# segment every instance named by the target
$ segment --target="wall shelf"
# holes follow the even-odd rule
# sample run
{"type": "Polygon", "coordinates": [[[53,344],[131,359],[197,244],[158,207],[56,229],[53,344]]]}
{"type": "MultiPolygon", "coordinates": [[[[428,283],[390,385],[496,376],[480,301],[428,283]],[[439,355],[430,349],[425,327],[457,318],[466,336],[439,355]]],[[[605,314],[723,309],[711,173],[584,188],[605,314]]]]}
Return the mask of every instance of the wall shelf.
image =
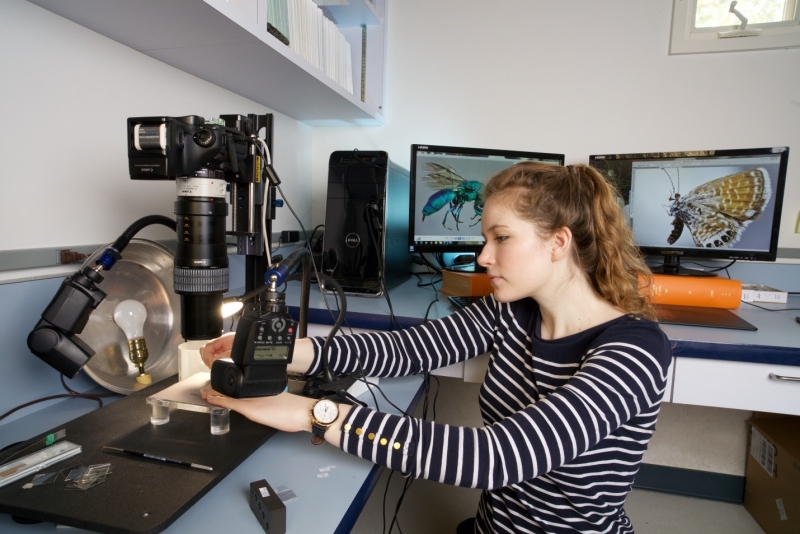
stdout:
{"type": "MultiPolygon", "coordinates": [[[[302,122],[315,126],[338,125],[379,125],[384,123],[382,106],[383,78],[383,28],[370,0],[351,0],[354,7],[347,16],[346,6],[336,6],[341,21],[351,21],[366,17],[365,10],[373,17],[369,30],[380,45],[378,50],[368,49],[368,82],[377,79],[367,96],[367,105],[360,100],[361,41],[350,32],[345,34],[353,48],[354,94],[350,93],[266,31],[266,0],[142,0],[115,2],[104,0],[29,0],[30,2],[160,61],[245,97],[302,122]]],[[[131,80],[144,86],[157,90],[158,80],[131,80]]]]}

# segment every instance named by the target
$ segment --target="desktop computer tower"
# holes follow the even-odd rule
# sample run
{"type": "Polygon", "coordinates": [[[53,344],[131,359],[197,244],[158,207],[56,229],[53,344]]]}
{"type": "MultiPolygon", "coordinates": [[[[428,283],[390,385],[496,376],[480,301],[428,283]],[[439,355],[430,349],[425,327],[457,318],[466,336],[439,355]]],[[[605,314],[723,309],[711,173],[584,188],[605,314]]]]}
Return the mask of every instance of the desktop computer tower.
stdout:
{"type": "Polygon", "coordinates": [[[411,274],[411,256],[409,252],[408,230],[410,197],[409,172],[391,162],[386,151],[335,151],[330,155],[322,259],[323,272],[334,278],[348,294],[374,297],[408,279],[411,274]]]}

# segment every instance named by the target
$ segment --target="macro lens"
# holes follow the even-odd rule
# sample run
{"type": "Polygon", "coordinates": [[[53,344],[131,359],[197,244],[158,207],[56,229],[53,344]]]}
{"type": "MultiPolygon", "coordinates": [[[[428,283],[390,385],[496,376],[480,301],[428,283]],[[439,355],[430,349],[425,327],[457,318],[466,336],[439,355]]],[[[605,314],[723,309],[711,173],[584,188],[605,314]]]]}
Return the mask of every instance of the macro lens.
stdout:
{"type": "Polygon", "coordinates": [[[216,338],[222,333],[222,322],[221,307],[223,294],[228,291],[229,275],[226,236],[226,222],[228,207],[225,198],[225,180],[200,178],[177,178],[178,200],[174,203],[177,226],[177,250],[174,266],[174,289],[181,297],[182,336],[187,340],[216,338]]]}

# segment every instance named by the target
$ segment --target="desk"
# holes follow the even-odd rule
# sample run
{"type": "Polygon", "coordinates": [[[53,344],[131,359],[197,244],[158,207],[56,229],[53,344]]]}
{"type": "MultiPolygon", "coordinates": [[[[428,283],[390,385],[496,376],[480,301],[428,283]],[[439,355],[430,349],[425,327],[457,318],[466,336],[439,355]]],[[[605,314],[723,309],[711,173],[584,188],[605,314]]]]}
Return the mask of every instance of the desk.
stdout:
{"type": "MultiPolygon", "coordinates": [[[[369,462],[347,454],[331,445],[313,446],[307,433],[277,433],[223,479],[164,531],[168,533],[230,531],[264,533],[249,509],[249,483],[264,478],[274,487],[285,486],[296,492],[298,498],[287,503],[287,533],[347,532],[351,529],[380,475],[380,468],[369,462]]],[[[1,446],[56,427],[79,415],[73,403],[70,408],[61,405],[4,425],[1,446]]],[[[399,406],[415,406],[421,396],[421,376],[382,380],[380,385],[388,397],[399,406]]],[[[14,523],[9,515],[0,513],[0,532],[23,533],[54,532],[54,524],[22,525],[14,523]]],[[[84,492],[86,498],[91,498],[93,492],[103,491],[103,484],[84,492]]],[[[378,396],[381,410],[392,412],[391,408],[378,396]]],[[[160,472],[167,476],[169,469],[182,469],[166,465],[160,472]]],[[[10,485],[21,487],[29,477],[10,485]]],[[[79,435],[66,437],[80,444],[79,435]]],[[[371,403],[370,394],[364,394],[361,399],[371,403]]],[[[56,468],[71,465],[67,460],[56,468]]]]}

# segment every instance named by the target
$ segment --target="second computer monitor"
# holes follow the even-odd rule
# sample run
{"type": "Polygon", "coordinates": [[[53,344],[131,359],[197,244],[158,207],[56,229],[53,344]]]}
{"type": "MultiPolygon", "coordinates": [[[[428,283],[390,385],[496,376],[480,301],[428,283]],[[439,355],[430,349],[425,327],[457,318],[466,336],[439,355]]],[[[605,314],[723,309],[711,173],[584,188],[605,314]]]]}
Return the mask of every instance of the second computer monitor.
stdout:
{"type": "Polygon", "coordinates": [[[409,244],[409,251],[421,253],[479,253],[484,243],[480,224],[484,202],[483,189],[489,178],[512,165],[524,161],[535,161],[558,165],[564,165],[564,154],[559,154],[445,146],[421,145],[411,145],[409,244]]]}

